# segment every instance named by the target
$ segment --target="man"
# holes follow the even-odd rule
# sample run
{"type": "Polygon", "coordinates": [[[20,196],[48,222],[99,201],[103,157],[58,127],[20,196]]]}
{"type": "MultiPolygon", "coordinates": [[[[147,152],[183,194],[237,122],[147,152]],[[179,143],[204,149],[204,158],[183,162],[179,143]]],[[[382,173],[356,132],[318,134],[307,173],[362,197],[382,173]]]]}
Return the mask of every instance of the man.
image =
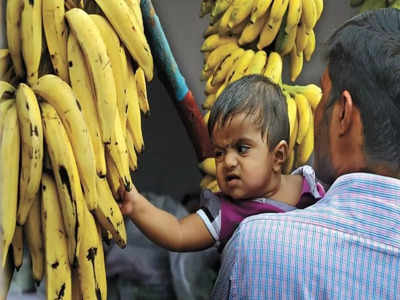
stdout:
{"type": "Polygon", "coordinates": [[[244,219],[224,250],[221,269],[212,294],[212,299],[400,299],[400,83],[400,11],[393,9],[371,11],[353,18],[340,27],[329,40],[327,56],[328,64],[321,81],[323,96],[315,114],[315,165],[317,176],[331,186],[324,198],[311,207],[283,214],[261,214],[244,219]]]}

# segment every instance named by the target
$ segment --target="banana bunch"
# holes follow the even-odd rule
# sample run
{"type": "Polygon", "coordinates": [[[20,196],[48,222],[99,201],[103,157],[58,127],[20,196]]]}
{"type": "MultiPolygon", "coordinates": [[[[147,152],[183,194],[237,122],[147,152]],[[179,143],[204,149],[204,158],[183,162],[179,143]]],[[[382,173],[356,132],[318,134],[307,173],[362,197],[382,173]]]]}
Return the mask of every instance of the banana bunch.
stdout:
{"type": "Polygon", "coordinates": [[[392,7],[395,8],[400,9],[400,1],[398,0],[350,0],[350,5],[353,7],[360,7],[360,12],[365,12],[363,11],[371,10],[388,7],[392,7]]]}
{"type": "MultiPolygon", "coordinates": [[[[47,299],[55,299],[77,297],[81,299],[107,299],[106,275],[102,240],[107,236],[123,249],[126,245],[126,233],[124,220],[117,203],[119,197],[118,189],[122,182],[126,190],[132,189],[132,175],[138,165],[138,156],[144,149],[141,120],[142,115],[149,116],[150,110],[147,95],[147,83],[153,79],[153,58],[144,32],[139,0],[104,1],[62,0],[8,0],[6,4],[7,49],[0,49],[0,247],[2,272],[9,276],[21,266],[25,241],[32,259],[32,276],[39,283],[45,276],[47,299]]],[[[6,297],[10,282],[6,276],[2,282],[1,297],[6,297]]]]}

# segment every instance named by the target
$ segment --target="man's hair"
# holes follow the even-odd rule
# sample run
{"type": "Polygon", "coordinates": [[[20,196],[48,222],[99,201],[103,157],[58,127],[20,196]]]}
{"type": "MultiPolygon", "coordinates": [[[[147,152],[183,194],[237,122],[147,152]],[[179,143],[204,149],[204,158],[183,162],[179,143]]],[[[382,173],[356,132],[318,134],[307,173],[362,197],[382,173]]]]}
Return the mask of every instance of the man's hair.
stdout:
{"type": "Polygon", "coordinates": [[[279,86],[273,83],[266,77],[259,75],[248,75],[234,82],[226,87],[212,107],[208,123],[208,130],[211,137],[215,126],[224,127],[236,114],[244,113],[253,120],[255,125],[260,129],[262,138],[267,137],[267,143],[270,149],[276,146],[281,140],[289,141],[289,125],[286,100],[279,86]]]}
{"type": "Polygon", "coordinates": [[[352,97],[353,103],[359,108],[364,130],[364,149],[368,163],[386,162],[396,171],[400,171],[400,12],[396,9],[382,9],[367,12],[354,17],[337,29],[330,38],[327,45],[328,72],[332,83],[331,97],[327,107],[331,107],[344,90],[348,90],[352,97]]]}

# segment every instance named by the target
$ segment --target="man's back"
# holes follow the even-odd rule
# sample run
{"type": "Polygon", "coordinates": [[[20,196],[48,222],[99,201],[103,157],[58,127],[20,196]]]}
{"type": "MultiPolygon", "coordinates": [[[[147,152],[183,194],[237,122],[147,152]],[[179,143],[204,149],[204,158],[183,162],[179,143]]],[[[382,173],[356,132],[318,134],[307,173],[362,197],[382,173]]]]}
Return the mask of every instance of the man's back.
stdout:
{"type": "Polygon", "coordinates": [[[391,178],[363,173],[354,173],[339,178],[320,202],[309,208],[284,214],[262,215],[253,216],[243,221],[238,230],[226,247],[223,254],[223,264],[213,292],[213,299],[244,299],[248,298],[261,299],[400,299],[400,180],[391,178]]]}

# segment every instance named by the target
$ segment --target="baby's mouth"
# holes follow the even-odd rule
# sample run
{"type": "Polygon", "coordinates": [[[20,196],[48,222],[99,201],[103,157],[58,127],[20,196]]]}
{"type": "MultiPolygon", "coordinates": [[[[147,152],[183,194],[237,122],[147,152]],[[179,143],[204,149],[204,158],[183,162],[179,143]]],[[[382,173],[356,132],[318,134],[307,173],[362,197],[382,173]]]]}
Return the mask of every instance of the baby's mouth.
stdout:
{"type": "Polygon", "coordinates": [[[237,180],[241,178],[240,177],[236,175],[229,175],[227,176],[226,177],[226,182],[229,182],[233,180],[237,180]]]}

